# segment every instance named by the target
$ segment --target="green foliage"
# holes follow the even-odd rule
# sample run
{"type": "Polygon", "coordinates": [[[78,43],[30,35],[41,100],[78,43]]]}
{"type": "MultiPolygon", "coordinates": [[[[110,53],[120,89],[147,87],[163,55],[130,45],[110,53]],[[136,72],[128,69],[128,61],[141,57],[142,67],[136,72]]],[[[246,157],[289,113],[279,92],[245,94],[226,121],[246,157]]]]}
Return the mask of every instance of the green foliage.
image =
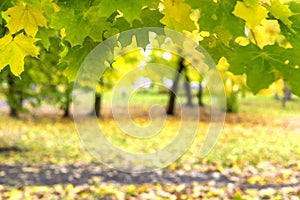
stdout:
{"type": "Polygon", "coordinates": [[[276,18],[278,19],[286,25],[290,27],[292,25],[292,21],[289,19],[293,14],[288,5],[285,5],[281,4],[279,0],[272,0],[271,2],[271,6],[269,10],[272,15],[276,18]]]}
{"type": "Polygon", "coordinates": [[[279,71],[281,74],[290,84],[294,93],[300,95],[299,89],[293,84],[296,79],[300,77],[300,71],[295,67],[300,61],[294,49],[285,49],[276,45],[266,46],[262,49],[253,44],[250,44],[246,46],[239,46],[233,51],[237,54],[231,56],[229,59],[230,69],[234,74],[240,74],[247,73],[247,85],[251,88],[254,93],[258,93],[261,89],[266,88],[277,79],[276,75],[276,71],[279,71]]]}
{"type": "Polygon", "coordinates": [[[244,47],[239,45],[235,51],[235,53],[239,55],[234,55],[229,57],[230,69],[233,73],[242,75],[240,74],[247,73],[247,85],[252,89],[254,93],[258,93],[260,89],[268,87],[271,83],[275,81],[275,75],[273,71],[274,68],[277,63],[273,64],[274,60],[276,61],[277,58],[274,59],[267,51],[266,53],[267,47],[262,50],[253,44],[250,44],[244,47]],[[251,57],[251,59],[247,58],[251,57]]]}
{"type": "Polygon", "coordinates": [[[164,15],[165,16],[161,19],[161,23],[163,23],[166,27],[166,28],[178,31],[186,30],[191,31],[195,29],[196,28],[194,24],[190,19],[190,16],[191,6],[185,3],[181,0],[167,0],[163,2],[164,10],[162,11],[164,15]]]}
{"type": "Polygon", "coordinates": [[[109,22],[107,22],[106,18],[99,16],[99,11],[94,7],[84,10],[79,10],[79,11],[74,8],[70,7],[63,7],[53,15],[50,26],[55,29],[59,30],[64,28],[66,33],[66,38],[71,44],[73,46],[81,45],[84,41],[84,39],[88,36],[94,40],[99,42],[103,41],[103,33],[109,31],[113,31],[111,26],[113,25],[109,22]]]}
{"type": "Polygon", "coordinates": [[[39,95],[38,99],[52,105],[57,105],[61,108],[65,108],[68,100],[71,94],[70,89],[71,85],[68,81],[67,77],[63,73],[67,66],[66,62],[60,62],[60,54],[64,49],[61,43],[61,40],[57,37],[50,37],[49,39],[50,45],[48,49],[44,47],[39,42],[40,50],[40,59],[31,60],[30,66],[27,67],[30,69],[32,80],[37,86],[39,95]]]}
{"type": "Polygon", "coordinates": [[[66,56],[62,58],[63,63],[64,62],[67,62],[68,66],[65,71],[65,72],[67,76],[70,81],[74,81],[76,77],[77,73],[77,72],[85,58],[88,54],[97,44],[98,43],[94,42],[91,38],[86,38],[83,44],[81,45],[74,46],[70,48],[66,56]]]}
{"type": "Polygon", "coordinates": [[[209,0],[205,0],[204,2],[200,4],[198,3],[201,14],[199,20],[200,28],[201,30],[210,32],[212,34],[217,34],[219,39],[228,46],[229,45],[229,41],[239,36],[243,35],[244,31],[244,25],[241,19],[235,17],[232,13],[235,5],[235,1],[231,1],[223,0],[217,2],[209,0]]]}
{"type": "Polygon", "coordinates": [[[98,12],[102,14],[100,15],[106,18],[112,14],[116,11],[120,11],[124,16],[125,19],[131,23],[136,19],[140,19],[140,15],[142,8],[154,5],[158,2],[154,0],[138,0],[140,1],[130,0],[126,1],[120,0],[113,0],[115,1],[107,0],[102,0],[98,5],[98,12]]]}
{"type": "Polygon", "coordinates": [[[293,22],[291,26],[287,26],[287,25],[280,21],[279,20],[281,30],[283,35],[285,36],[292,45],[294,48],[299,49],[300,47],[300,8],[300,4],[292,1],[292,2],[289,3],[289,7],[293,13],[293,15],[288,18],[293,22]]]}
{"type": "MultiPolygon", "coordinates": [[[[64,0],[25,0],[21,1],[5,1],[0,4],[1,15],[0,20],[0,37],[1,45],[0,49],[1,61],[0,70],[9,65],[13,74],[20,77],[24,67],[24,60],[26,56],[38,57],[37,37],[47,50],[50,46],[49,38],[56,36],[60,38],[65,49],[60,55],[61,62],[65,62],[67,66],[65,73],[71,82],[75,78],[80,65],[86,55],[100,42],[117,33],[134,28],[149,27],[162,27],[195,34],[203,38],[198,40],[211,55],[216,63],[222,57],[226,57],[231,65],[229,70],[238,74],[246,73],[248,87],[255,93],[266,87],[278,78],[284,78],[295,94],[299,95],[300,88],[298,83],[299,73],[299,61],[295,55],[299,52],[300,40],[299,36],[300,30],[300,6],[299,2],[293,1],[285,4],[278,0],[266,1],[251,0],[237,1],[222,0],[218,1],[208,0],[199,1],[195,0],[168,0],[164,1],[154,0],[129,1],[113,0],[72,1],[64,0]],[[276,44],[260,49],[262,45],[257,42],[254,32],[267,18],[277,20],[286,45],[280,47],[276,44]],[[245,46],[237,46],[236,39],[241,36],[247,38],[251,44],[245,46]],[[207,36],[201,36],[203,31],[209,32],[207,36]],[[246,35],[245,28],[249,31],[246,35]]],[[[147,34],[135,35],[137,46],[144,47],[150,43],[147,34]]],[[[121,48],[126,48],[132,41],[133,34],[127,38],[122,38],[121,48]]]]}

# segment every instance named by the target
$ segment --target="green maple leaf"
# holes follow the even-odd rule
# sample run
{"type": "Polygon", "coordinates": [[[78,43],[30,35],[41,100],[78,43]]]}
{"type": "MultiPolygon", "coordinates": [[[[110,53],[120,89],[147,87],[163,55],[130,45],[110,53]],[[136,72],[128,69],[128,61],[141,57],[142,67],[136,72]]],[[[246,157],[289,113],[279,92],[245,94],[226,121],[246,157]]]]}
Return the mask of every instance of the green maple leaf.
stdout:
{"type": "Polygon", "coordinates": [[[279,21],[280,26],[282,34],[283,34],[292,45],[295,48],[300,48],[300,3],[294,2],[290,2],[289,5],[289,7],[293,13],[293,15],[289,17],[289,20],[293,23],[291,24],[293,25],[289,26],[281,21],[279,21]]]}
{"type": "Polygon", "coordinates": [[[226,30],[231,34],[234,39],[239,36],[244,35],[244,29],[245,23],[240,19],[236,17],[232,14],[235,5],[235,1],[222,0],[215,2],[211,0],[204,0],[202,1],[198,1],[198,8],[200,9],[201,13],[199,21],[200,27],[201,30],[210,32],[211,33],[215,33],[219,35],[222,35],[222,31],[221,33],[220,30],[226,30]]]}
{"type": "Polygon", "coordinates": [[[300,59],[296,50],[294,49],[285,49],[276,45],[266,46],[262,49],[261,49],[252,43],[246,46],[239,46],[234,49],[234,53],[228,58],[230,65],[229,70],[236,74],[241,74],[245,73],[247,76],[247,84],[254,93],[258,93],[262,89],[267,88],[270,84],[276,80],[275,71],[279,71],[282,77],[287,80],[291,88],[294,93],[300,95],[299,78],[300,80],[300,71],[298,66],[300,65],[300,59]]]}
{"type": "Polygon", "coordinates": [[[275,81],[275,75],[273,69],[273,61],[271,55],[267,52],[265,48],[263,50],[253,44],[250,44],[246,46],[238,46],[235,50],[234,54],[228,58],[230,65],[229,70],[236,74],[240,75],[244,73],[247,75],[247,84],[254,93],[258,93],[262,89],[268,87],[271,83],[275,81]]]}
{"type": "Polygon", "coordinates": [[[300,97],[300,88],[299,86],[300,72],[299,68],[292,68],[288,69],[284,68],[280,70],[285,81],[289,86],[292,92],[298,96],[300,97]]]}
{"type": "MultiPolygon", "coordinates": [[[[210,35],[210,36],[205,38],[204,40],[200,42],[200,45],[207,51],[214,61],[216,63],[218,63],[219,59],[224,56],[225,57],[229,57],[231,52],[231,48],[226,45],[218,38],[214,35],[210,35]]],[[[229,45],[231,45],[230,43],[229,45]]]]}
{"type": "Polygon", "coordinates": [[[150,27],[163,27],[163,24],[159,21],[165,16],[158,11],[159,10],[154,10],[147,8],[146,8],[142,10],[140,14],[140,20],[135,20],[133,23],[133,28],[150,27]]]}
{"type": "MultiPolygon", "coordinates": [[[[156,10],[152,10],[148,8],[146,8],[141,11],[140,18],[140,20],[134,20],[131,27],[129,22],[124,18],[118,18],[115,22],[113,27],[119,29],[120,33],[124,31],[130,30],[133,28],[154,27],[163,27],[163,24],[160,23],[160,19],[164,16],[160,12],[156,10]]],[[[143,47],[143,48],[148,44],[149,44],[148,30],[142,31],[144,30],[140,30],[136,31],[133,30],[130,32],[134,34],[120,34],[119,39],[123,48],[131,44],[133,35],[135,35],[138,47],[143,47]]]]}
{"type": "Polygon", "coordinates": [[[50,43],[50,38],[52,37],[56,37],[56,31],[52,29],[40,28],[39,29],[39,30],[36,35],[36,38],[40,39],[40,41],[47,50],[49,48],[51,44],[50,43]]]}
{"type": "Polygon", "coordinates": [[[192,6],[192,8],[200,10],[200,14],[199,23],[201,31],[206,31],[210,32],[210,37],[205,37],[201,43],[211,55],[216,63],[222,56],[226,56],[230,50],[230,44],[236,37],[244,35],[244,30],[245,24],[242,19],[236,17],[231,13],[234,9],[235,5],[235,1],[222,0],[218,1],[208,0],[186,0],[187,3],[192,6]]]}
{"type": "Polygon", "coordinates": [[[91,7],[85,12],[85,16],[89,22],[88,24],[89,26],[86,31],[87,31],[87,35],[93,39],[95,41],[100,42],[109,37],[118,33],[119,31],[115,28],[111,26],[113,26],[111,22],[108,21],[106,17],[99,17],[99,10],[96,8],[98,7],[91,7]]]}
{"type": "Polygon", "coordinates": [[[275,66],[276,69],[279,70],[282,77],[289,86],[293,93],[299,96],[300,96],[300,87],[299,83],[300,77],[300,71],[299,67],[300,65],[299,48],[295,48],[285,49],[277,47],[271,49],[275,58],[280,59],[280,61],[275,66]]]}
{"type": "Polygon", "coordinates": [[[92,39],[88,38],[86,38],[83,44],[84,45],[78,45],[71,48],[68,53],[62,60],[61,62],[66,62],[68,63],[68,67],[66,68],[64,72],[67,76],[69,80],[70,81],[74,81],[77,75],[77,73],[82,63],[87,56],[95,47],[98,43],[95,43],[92,39]]]}
{"type": "Polygon", "coordinates": [[[10,34],[12,34],[16,33],[21,30],[24,29],[27,34],[33,37],[35,36],[38,31],[38,27],[47,27],[47,19],[43,16],[43,12],[42,9],[29,7],[22,4],[10,8],[4,12],[5,15],[9,15],[10,16],[10,20],[8,21],[7,26],[10,32],[10,34]]]}
{"type": "Polygon", "coordinates": [[[127,1],[121,0],[102,0],[98,6],[98,10],[101,16],[106,18],[108,17],[116,11],[118,10],[123,13],[124,18],[131,24],[135,19],[141,20],[140,19],[140,14],[142,10],[142,8],[150,6],[154,4],[154,0],[137,0],[139,1],[133,0],[125,0],[127,1]]]}
{"type": "Polygon", "coordinates": [[[89,23],[87,19],[83,17],[83,15],[81,12],[76,14],[74,8],[68,8],[62,7],[59,12],[55,13],[53,16],[50,26],[54,28],[55,29],[60,29],[65,28],[66,32],[66,40],[67,40],[74,46],[82,44],[87,34],[87,28],[89,28],[89,23]]]}
{"type": "MultiPolygon", "coordinates": [[[[163,13],[162,15],[158,10],[151,10],[147,8],[145,9],[143,9],[140,15],[140,21],[137,21],[137,20],[133,22],[133,28],[153,27],[163,27],[163,23],[162,25],[160,21],[163,17],[163,13]]],[[[140,47],[146,47],[147,44],[149,44],[149,38],[145,31],[145,34],[136,34],[137,45],[140,47]]]]}
{"type": "Polygon", "coordinates": [[[103,36],[104,32],[113,32],[105,37],[107,37],[118,32],[116,29],[112,28],[112,23],[108,22],[106,18],[102,17],[99,17],[100,15],[97,7],[91,7],[86,10],[79,10],[79,11],[74,8],[62,7],[60,11],[54,14],[50,26],[56,29],[60,29],[65,28],[66,32],[66,39],[74,46],[81,45],[87,36],[91,37],[93,40],[101,42],[104,38],[103,36]]]}
{"type": "Polygon", "coordinates": [[[281,4],[279,0],[271,0],[271,8],[270,6],[269,11],[273,16],[281,21],[285,24],[290,27],[292,25],[292,21],[288,18],[292,16],[292,14],[293,14],[288,5],[281,4]]]}
{"type": "Polygon", "coordinates": [[[34,44],[37,40],[37,39],[26,36],[22,34],[19,34],[13,38],[11,35],[7,35],[0,39],[0,70],[2,70],[5,66],[9,65],[11,70],[11,71],[14,75],[19,77],[20,75],[24,70],[24,58],[29,55],[34,57],[38,56],[38,49],[34,44]]]}

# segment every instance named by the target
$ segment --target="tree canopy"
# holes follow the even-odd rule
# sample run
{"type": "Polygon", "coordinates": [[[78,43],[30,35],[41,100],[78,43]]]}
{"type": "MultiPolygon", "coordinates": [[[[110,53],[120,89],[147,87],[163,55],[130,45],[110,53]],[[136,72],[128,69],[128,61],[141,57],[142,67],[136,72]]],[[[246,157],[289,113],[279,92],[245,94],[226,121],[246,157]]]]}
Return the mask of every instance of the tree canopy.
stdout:
{"type": "MultiPolygon", "coordinates": [[[[5,0],[0,3],[0,71],[8,66],[14,75],[21,78],[25,67],[29,57],[41,59],[41,46],[46,49],[50,49],[52,37],[59,38],[60,46],[64,49],[59,54],[59,63],[67,63],[64,74],[68,76],[69,80],[73,81],[83,60],[95,46],[111,36],[130,29],[146,27],[161,27],[178,31],[183,33],[200,43],[209,53],[216,63],[223,57],[227,59],[229,64],[228,70],[238,75],[247,74],[247,85],[253,93],[257,93],[262,89],[266,88],[277,79],[282,78],[296,95],[300,96],[300,86],[298,82],[300,75],[300,57],[298,56],[300,44],[300,3],[295,1],[265,0],[245,0],[241,1],[233,0],[154,0],[125,1],[121,0],[78,0],[74,1],[64,0],[5,0]]],[[[140,38],[136,37],[137,46],[145,46],[145,44],[150,43],[149,38],[140,38]]],[[[129,38],[128,43],[121,44],[121,48],[128,46],[133,41],[129,38]]]]}

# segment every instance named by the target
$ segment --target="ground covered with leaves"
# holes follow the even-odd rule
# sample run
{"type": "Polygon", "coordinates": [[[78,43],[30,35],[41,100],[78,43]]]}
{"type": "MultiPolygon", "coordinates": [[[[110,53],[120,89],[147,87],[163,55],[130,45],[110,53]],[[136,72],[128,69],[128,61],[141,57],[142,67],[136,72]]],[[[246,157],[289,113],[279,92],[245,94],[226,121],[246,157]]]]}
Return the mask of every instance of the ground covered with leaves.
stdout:
{"type": "Polygon", "coordinates": [[[0,184],[1,195],[3,199],[32,199],[36,198],[53,199],[102,199],[195,199],[208,199],[212,198],[245,199],[261,198],[268,199],[272,198],[281,199],[296,199],[300,196],[299,175],[299,166],[294,166],[289,169],[276,166],[266,162],[258,167],[250,166],[242,170],[235,168],[225,168],[214,166],[203,165],[200,169],[195,169],[188,171],[183,169],[179,170],[162,170],[154,172],[141,174],[130,174],[109,169],[105,169],[97,164],[59,166],[55,165],[31,166],[26,165],[10,166],[0,166],[1,179],[0,184]],[[265,170],[270,167],[271,171],[265,170]]]}
{"type": "MultiPolygon", "coordinates": [[[[223,131],[214,150],[205,158],[199,158],[199,150],[202,138],[201,133],[186,154],[178,161],[163,169],[149,173],[135,174],[121,172],[111,169],[100,163],[86,152],[77,134],[72,120],[53,117],[23,118],[19,120],[11,119],[1,114],[0,119],[0,199],[221,199],[300,199],[300,128],[298,124],[300,117],[295,111],[300,109],[300,104],[298,100],[289,103],[287,109],[282,109],[279,102],[273,102],[273,100],[259,100],[243,101],[240,114],[228,114],[226,120],[223,131]],[[268,106],[271,102],[273,106],[268,106]]],[[[119,146],[129,151],[152,151],[172,137],[172,130],[169,134],[151,142],[144,150],[137,147],[131,138],[121,138],[117,132],[108,131],[107,136],[119,146]]],[[[114,130],[111,120],[108,116],[100,122],[106,125],[107,130],[114,130]]],[[[199,132],[204,131],[209,125],[207,121],[203,119],[199,132]]],[[[179,122],[172,118],[168,123],[175,125],[179,122]]]]}

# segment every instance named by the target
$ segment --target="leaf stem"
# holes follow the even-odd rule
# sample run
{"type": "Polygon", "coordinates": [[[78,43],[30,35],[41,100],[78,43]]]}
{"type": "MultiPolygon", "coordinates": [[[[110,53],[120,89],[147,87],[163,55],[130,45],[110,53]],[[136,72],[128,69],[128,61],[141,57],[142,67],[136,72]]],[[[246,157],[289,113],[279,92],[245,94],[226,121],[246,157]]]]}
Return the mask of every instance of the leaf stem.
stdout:
{"type": "Polygon", "coordinates": [[[253,30],[251,29],[250,28],[251,35],[254,40],[255,43],[258,47],[258,42],[255,35],[253,30]]]}

